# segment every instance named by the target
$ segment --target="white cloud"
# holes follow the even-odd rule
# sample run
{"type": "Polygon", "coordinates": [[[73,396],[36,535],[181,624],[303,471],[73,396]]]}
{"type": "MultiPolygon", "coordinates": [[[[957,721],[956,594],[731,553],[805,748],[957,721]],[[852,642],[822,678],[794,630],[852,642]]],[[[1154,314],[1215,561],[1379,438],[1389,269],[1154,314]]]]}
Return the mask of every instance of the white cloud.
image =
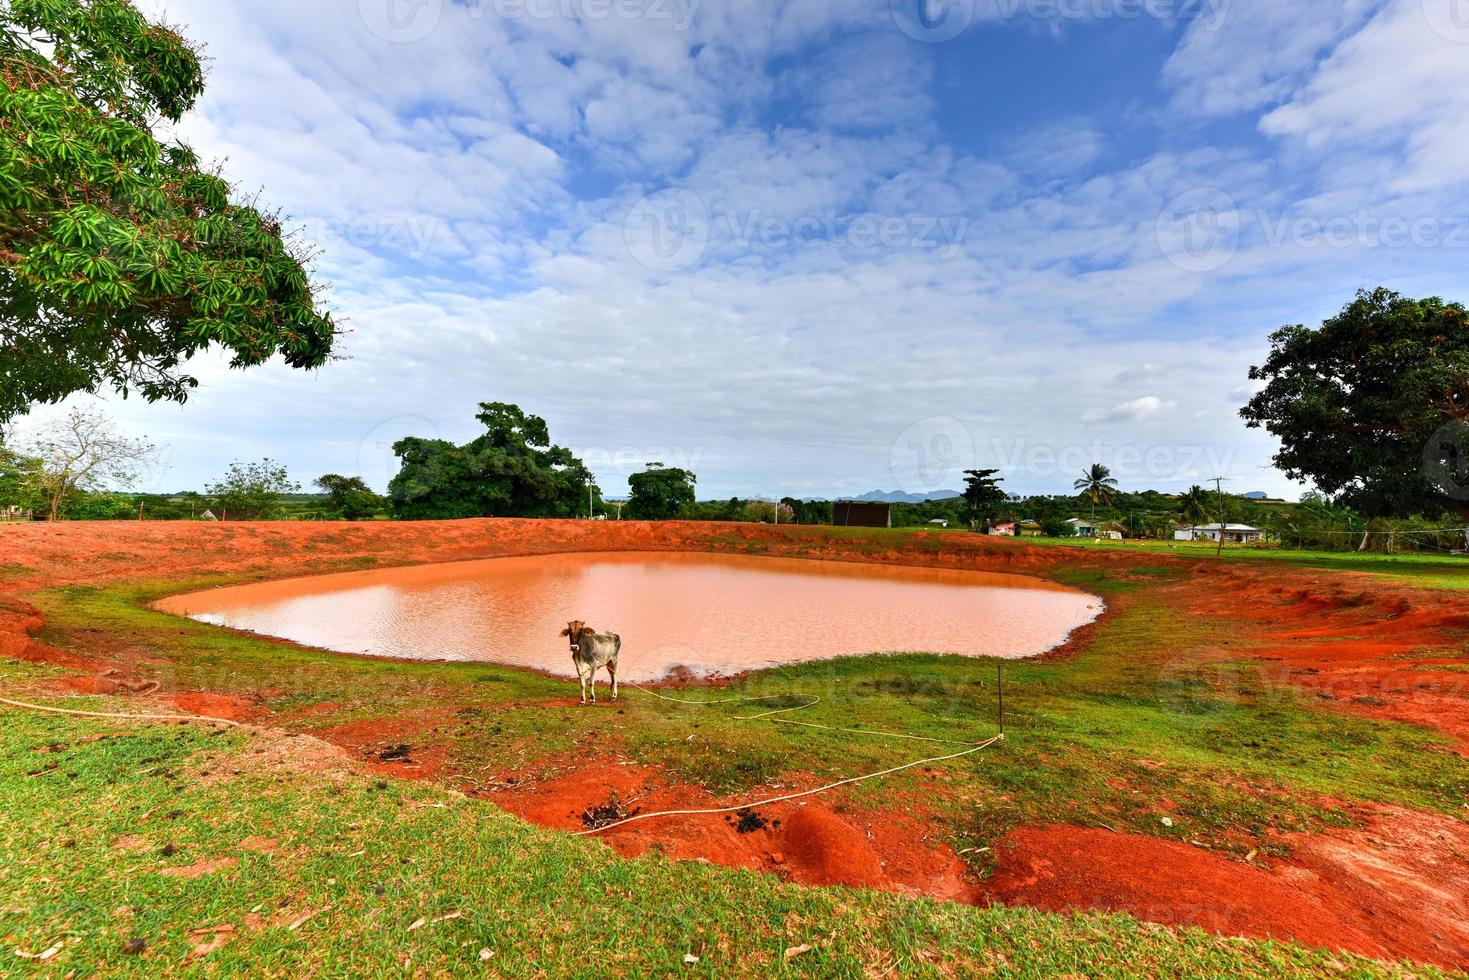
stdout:
{"type": "Polygon", "coordinates": [[[1227,16],[1221,19],[1199,18],[1192,23],[1164,69],[1165,80],[1177,90],[1172,104],[1176,111],[1202,115],[1243,113],[1272,105],[1287,97],[1315,67],[1320,56],[1335,47],[1382,0],[1334,0],[1330,3],[1305,4],[1268,0],[1227,0],[1227,16]]]}
{"type": "MultiPolygon", "coordinates": [[[[172,481],[197,486],[237,456],[278,456],[303,479],[335,469],[384,480],[382,443],[410,432],[468,439],[477,400],[514,400],[549,419],[554,437],[598,459],[605,489],[618,493],[630,458],[697,459],[703,493],[852,493],[893,485],[899,437],[928,418],[955,418],[971,438],[973,463],[1005,466],[1010,490],[1058,490],[1090,459],[1109,463],[1133,486],[1176,486],[1230,469],[1276,493],[1290,489],[1280,475],[1264,476],[1271,440],[1239,425],[1237,393],[1270,328],[1329,316],[1357,286],[1386,282],[1449,292],[1463,266],[1444,250],[1316,247],[1296,241],[1271,242],[1252,218],[1225,264],[1201,273],[1169,261],[1158,245],[1157,218],[1168,202],[1197,187],[1221,188],[1246,215],[1332,217],[1369,204],[1391,212],[1445,213],[1430,178],[1457,149],[1456,96],[1433,83],[1462,76],[1439,52],[1382,80],[1409,28],[1355,0],[1323,8],[1235,1],[1223,30],[1187,29],[1154,94],[1196,114],[1259,113],[1277,150],[1193,137],[1193,121],[1133,143],[1112,118],[1038,112],[987,156],[938,109],[953,49],[914,42],[897,32],[887,0],[704,0],[688,24],[630,19],[495,18],[487,5],[442,4],[439,26],[417,43],[389,44],[362,24],[356,0],[319,0],[308,17],[287,0],[175,0],[168,6],[215,58],[207,97],[182,129],[206,156],[222,158],[243,189],[262,187],[321,243],[332,305],[350,320],[344,360],[307,376],[276,365],[242,375],[207,357],[197,365],[206,384],[186,408],[112,402],[127,424],[174,446],[172,481]],[[688,188],[712,217],[709,242],[689,267],[650,270],[628,249],[625,219],[636,200],[669,187],[688,188]],[[738,233],[736,224],[832,219],[834,234],[804,245],[738,233]],[[865,247],[843,231],[861,215],[898,220],[911,239],[894,247],[865,247]],[[1352,93],[1373,71],[1394,96],[1367,98],[1354,118],[1352,93]],[[948,223],[948,250],[918,244],[921,221],[948,223]]],[[[989,30],[995,12],[983,3],[971,32],[989,30]]]]}
{"type": "Polygon", "coordinates": [[[1176,402],[1164,400],[1158,396],[1148,395],[1119,404],[1105,411],[1091,411],[1083,415],[1083,421],[1093,424],[1100,423],[1141,422],[1160,414],[1170,412],[1178,406],[1176,402]]]}

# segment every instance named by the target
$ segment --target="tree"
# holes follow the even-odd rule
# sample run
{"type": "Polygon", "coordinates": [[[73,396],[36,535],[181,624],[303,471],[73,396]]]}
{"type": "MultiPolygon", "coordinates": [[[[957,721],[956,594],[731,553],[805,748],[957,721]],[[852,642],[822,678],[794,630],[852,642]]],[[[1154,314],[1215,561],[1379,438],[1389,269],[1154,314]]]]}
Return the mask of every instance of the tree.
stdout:
{"type": "Polygon", "coordinates": [[[347,477],[335,474],[326,474],[315,481],[315,485],[329,495],[329,505],[336,518],[348,521],[368,520],[377,515],[383,500],[370,489],[360,477],[347,477]]]}
{"type": "Polygon", "coordinates": [[[1469,323],[1463,306],[1436,298],[1416,300],[1382,288],[1362,292],[1338,314],[1313,329],[1300,325],[1284,327],[1271,336],[1271,353],[1263,365],[1251,368],[1250,378],[1265,385],[1240,412],[1250,427],[1266,429],[1282,442],[1274,463],[1293,479],[1308,481],[1337,501],[1376,517],[1440,511],[1469,494],[1464,465],[1469,433],[1469,323]]]}
{"type": "Polygon", "coordinates": [[[1117,497],[1118,481],[1111,477],[1110,469],[1103,464],[1093,463],[1074,484],[1074,488],[1083,499],[1089,500],[1092,506],[1092,521],[1095,526],[1097,506],[1103,503],[1110,505],[1117,497]]]}
{"type": "Polygon", "coordinates": [[[134,485],[156,458],[156,449],[145,439],[134,439],[123,434],[111,419],[93,410],[74,408],[63,418],[43,428],[25,447],[25,454],[37,462],[29,470],[30,484],[53,520],[61,519],[79,494],[126,489],[134,485]]]}
{"type": "Polygon", "coordinates": [[[752,523],[768,523],[791,524],[796,522],[796,510],[786,501],[777,502],[760,499],[753,499],[745,503],[743,510],[743,520],[752,523]]]}
{"type": "Polygon", "coordinates": [[[300,485],[290,479],[286,467],[266,457],[258,462],[242,463],[238,461],[232,463],[223,479],[205,488],[221,511],[221,517],[242,520],[267,520],[278,511],[283,496],[301,491],[300,485]]]}
{"type": "Polygon", "coordinates": [[[980,530],[987,530],[993,523],[998,507],[1007,501],[1007,494],[998,486],[1004,479],[995,477],[998,469],[966,470],[965,488],[962,495],[970,512],[972,526],[980,530]]]}
{"type": "Polygon", "coordinates": [[[669,468],[658,462],[652,462],[644,472],[631,475],[628,480],[631,493],[628,505],[629,517],[635,520],[655,521],[672,519],[695,504],[696,475],[682,468],[669,468]]]}
{"type": "Polygon", "coordinates": [[[1206,489],[1198,485],[1194,485],[1178,499],[1179,511],[1184,520],[1195,527],[1206,523],[1210,520],[1212,508],[1214,504],[1213,498],[1206,489]]]}
{"type": "Polygon", "coordinates": [[[42,482],[39,478],[40,460],[17,452],[0,445],[0,508],[18,507],[23,511],[43,511],[47,508],[44,499],[39,491],[42,482]]]}
{"type": "Polygon", "coordinates": [[[483,435],[461,447],[449,442],[409,437],[393,445],[402,467],[388,487],[395,514],[405,520],[433,520],[490,517],[566,518],[586,515],[590,497],[601,497],[590,470],[567,449],[551,444],[546,422],[510,403],[482,403],[476,419],[487,428],[483,435]]]}
{"type": "Polygon", "coordinates": [[[178,122],[204,90],[199,52],[176,31],[146,19],[129,0],[11,0],[0,7],[0,423],[25,412],[33,402],[56,402],[73,393],[107,388],[181,402],[198,382],[180,369],[188,357],[215,344],[231,352],[234,367],[257,366],[278,353],[293,368],[316,368],[328,360],[337,332],[329,315],[319,312],[311,279],[293,245],[283,239],[278,217],[231,201],[232,187],[181,142],[159,142],[153,127],[178,122]]]}

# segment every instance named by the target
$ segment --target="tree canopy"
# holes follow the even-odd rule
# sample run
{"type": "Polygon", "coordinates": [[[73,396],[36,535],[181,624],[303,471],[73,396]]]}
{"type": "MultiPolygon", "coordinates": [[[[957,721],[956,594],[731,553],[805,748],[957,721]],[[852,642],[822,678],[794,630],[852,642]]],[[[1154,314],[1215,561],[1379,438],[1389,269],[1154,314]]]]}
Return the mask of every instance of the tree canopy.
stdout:
{"type": "Polygon", "coordinates": [[[628,480],[631,493],[627,509],[629,518],[636,520],[655,521],[672,519],[696,504],[696,476],[690,471],[653,462],[643,472],[631,475],[628,480]]]}
{"type": "Polygon", "coordinates": [[[349,521],[369,520],[378,514],[383,500],[359,477],[349,477],[336,474],[326,474],[316,480],[314,484],[329,496],[328,506],[334,518],[349,521]]]}
{"type": "Polygon", "coordinates": [[[11,0],[0,5],[0,383],[0,423],[25,412],[31,404],[107,388],[181,402],[198,382],[181,369],[188,357],[215,344],[229,351],[235,368],[258,365],[278,354],[293,368],[315,368],[327,361],[338,333],[329,315],[320,311],[308,270],[282,234],[278,217],[231,200],[232,188],[220,174],[206,169],[185,144],[159,141],[152,127],[180,120],[204,90],[199,52],[178,33],[141,15],[128,0],[11,0]]]}
{"type": "Polygon", "coordinates": [[[444,440],[408,437],[393,445],[402,467],[388,487],[396,515],[403,519],[425,520],[515,516],[522,517],[563,518],[586,515],[589,490],[597,496],[597,488],[590,470],[567,449],[552,444],[546,422],[510,403],[481,403],[476,419],[487,428],[484,434],[462,447],[444,440]]]}
{"type": "Polygon", "coordinates": [[[135,484],[156,457],[156,450],[147,440],[129,437],[108,417],[94,411],[74,408],[64,417],[45,427],[24,448],[30,462],[22,470],[34,495],[40,498],[52,521],[66,514],[79,495],[111,489],[125,489],[135,484]]]}
{"type": "Polygon", "coordinates": [[[1196,526],[1208,523],[1215,516],[1213,512],[1218,507],[1218,502],[1203,486],[1193,485],[1189,490],[1180,496],[1178,503],[1180,513],[1184,520],[1196,526]]]}
{"type": "Polygon", "coordinates": [[[1265,428],[1282,442],[1274,463],[1291,478],[1310,482],[1337,501],[1373,517],[1441,512],[1454,502],[1469,499],[1469,485],[1460,483],[1469,424],[1469,323],[1463,306],[1436,298],[1412,299],[1382,288],[1362,292],[1338,314],[1315,328],[1288,325],[1271,335],[1271,352],[1264,364],[1251,369],[1250,378],[1265,385],[1240,413],[1252,428],[1265,428]]]}
{"type": "Polygon", "coordinates": [[[1004,479],[996,477],[997,469],[966,470],[965,479],[965,488],[962,495],[967,506],[974,526],[985,529],[993,524],[999,507],[1007,501],[1007,494],[999,485],[1004,479]]]}
{"type": "Polygon", "coordinates": [[[286,467],[266,457],[258,462],[243,463],[238,461],[231,464],[225,477],[205,488],[221,511],[220,517],[235,520],[265,520],[275,516],[285,495],[298,492],[301,485],[291,480],[286,467]]]}
{"type": "Polygon", "coordinates": [[[1081,498],[1090,502],[1094,513],[1098,505],[1105,504],[1109,505],[1116,499],[1118,490],[1118,481],[1112,477],[1110,469],[1103,464],[1093,463],[1074,483],[1073,487],[1081,498]]]}

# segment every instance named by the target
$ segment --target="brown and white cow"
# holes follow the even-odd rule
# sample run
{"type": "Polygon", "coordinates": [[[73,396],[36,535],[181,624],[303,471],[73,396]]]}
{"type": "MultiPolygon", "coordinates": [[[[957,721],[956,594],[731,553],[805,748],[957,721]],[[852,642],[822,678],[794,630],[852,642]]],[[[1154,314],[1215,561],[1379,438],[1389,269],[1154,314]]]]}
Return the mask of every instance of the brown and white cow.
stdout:
{"type": "Polygon", "coordinates": [[[595,675],[598,669],[605,667],[611,680],[613,701],[618,699],[617,669],[621,640],[616,633],[598,633],[581,621],[572,621],[559,635],[568,638],[573,661],[581,684],[581,704],[587,704],[589,695],[591,704],[596,704],[595,675]]]}

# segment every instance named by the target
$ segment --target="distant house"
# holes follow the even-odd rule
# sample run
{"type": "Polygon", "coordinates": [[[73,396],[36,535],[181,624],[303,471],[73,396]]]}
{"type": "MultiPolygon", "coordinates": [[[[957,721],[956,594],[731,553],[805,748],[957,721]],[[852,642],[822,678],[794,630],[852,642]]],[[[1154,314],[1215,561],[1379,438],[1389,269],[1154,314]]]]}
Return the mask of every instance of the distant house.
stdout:
{"type": "Polygon", "coordinates": [[[892,528],[891,503],[882,502],[835,501],[833,505],[833,526],[867,527],[872,528],[892,528]]]}
{"type": "Polygon", "coordinates": [[[218,517],[211,510],[207,509],[200,515],[200,520],[209,521],[218,521],[218,517]]]}
{"type": "Polygon", "coordinates": [[[1018,526],[1016,522],[1001,522],[992,526],[988,532],[989,536],[1006,537],[1016,537],[1018,533],[1018,526]]]}
{"type": "Polygon", "coordinates": [[[1040,537],[1044,535],[1044,530],[1040,522],[1033,520],[1023,520],[1018,523],[1017,528],[1019,536],[1024,537],[1040,537]]]}
{"type": "Polygon", "coordinates": [[[18,505],[8,505],[0,508],[0,521],[12,522],[13,521],[29,521],[33,519],[33,515],[32,511],[25,509],[18,505]]]}
{"type": "Polygon", "coordinates": [[[949,528],[949,520],[940,518],[938,519],[934,519],[928,522],[930,526],[934,526],[944,528],[949,528]]]}
{"type": "Polygon", "coordinates": [[[1094,522],[1088,519],[1074,518],[1066,521],[1073,529],[1074,537],[1089,537],[1112,540],[1123,540],[1125,536],[1125,528],[1115,522],[1094,522]]]}
{"type": "MultiPolygon", "coordinates": [[[[1265,533],[1262,529],[1242,524],[1227,524],[1222,526],[1223,539],[1227,543],[1254,544],[1263,540],[1265,533]]],[[[1175,533],[1176,540],[1207,541],[1218,542],[1221,537],[1221,524],[1213,524],[1195,526],[1175,533]]]]}

